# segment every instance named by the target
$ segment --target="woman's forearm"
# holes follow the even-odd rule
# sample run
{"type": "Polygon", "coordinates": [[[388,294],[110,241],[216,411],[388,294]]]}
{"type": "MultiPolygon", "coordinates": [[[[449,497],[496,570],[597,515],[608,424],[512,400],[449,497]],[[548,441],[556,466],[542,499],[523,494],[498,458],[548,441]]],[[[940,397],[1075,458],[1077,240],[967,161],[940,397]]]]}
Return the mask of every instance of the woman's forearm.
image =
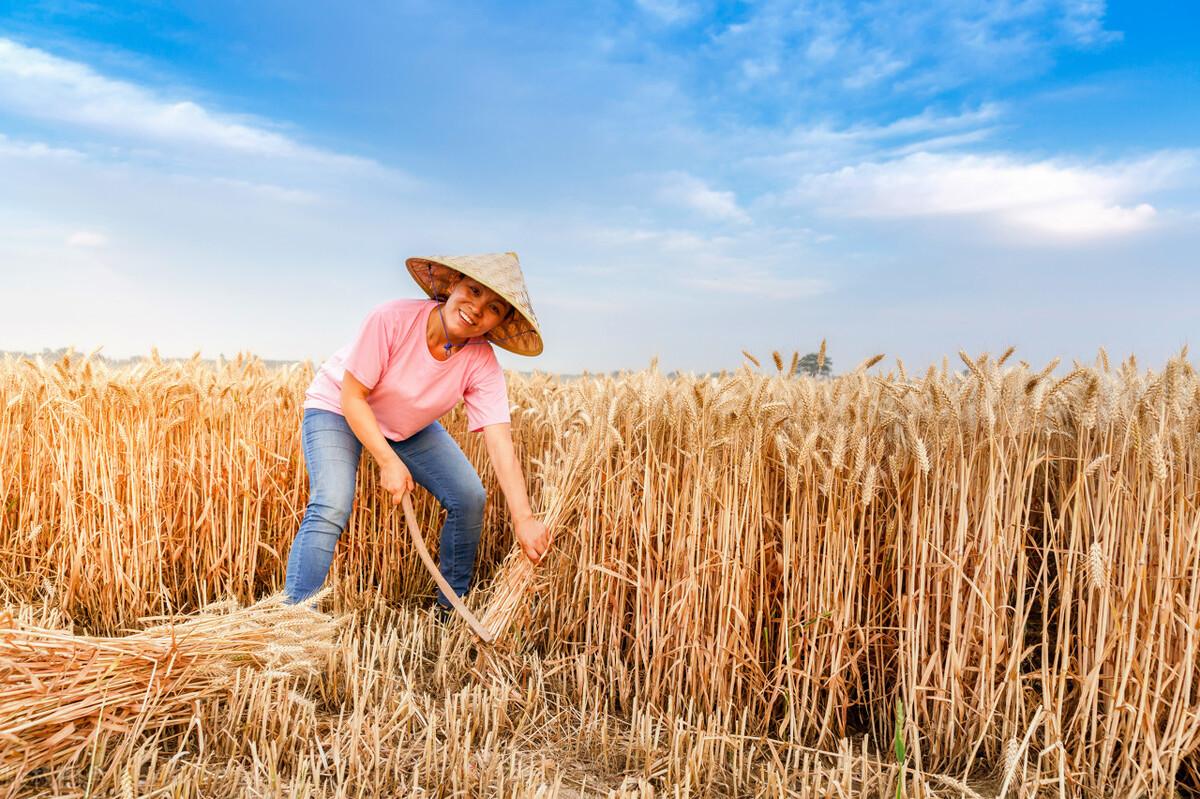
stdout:
{"type": "Polygon", "coordinates": [[[519,461],[516,456],[511,437],[511,426],[508,422],[484,426],[485,441],[494,472],[505,496],[512,519],[514,536],[527,557],[535,564],[540,562],[549,546],[549,534],[544,524],[533,515],[519,461]]]}
{"type": "Polygon", "coordinates": [[[514,522],[525,520],[533,516],[522,471],[512,443],[510,423],[484,426],[485,443],[490,461],[514,522]]]}
{"type": "Polygon", "coordinates": [[[522,471],[514,453],[510,451],[509,456],[501,458],[499,462],[493,461],[493,467],[507,503],[509,511],[514,521],[520,521],[533,516],[522,471]]]}
{"type": "Polygon", "coordinates": [[[358,396],[347,393],[342,394],[342,406],[343,414],[355,435],[363,445],[374,457],[377,462],[382,465],[398,457],[393,450],[382,433],[377,420],[365,397],[358,396]]]}

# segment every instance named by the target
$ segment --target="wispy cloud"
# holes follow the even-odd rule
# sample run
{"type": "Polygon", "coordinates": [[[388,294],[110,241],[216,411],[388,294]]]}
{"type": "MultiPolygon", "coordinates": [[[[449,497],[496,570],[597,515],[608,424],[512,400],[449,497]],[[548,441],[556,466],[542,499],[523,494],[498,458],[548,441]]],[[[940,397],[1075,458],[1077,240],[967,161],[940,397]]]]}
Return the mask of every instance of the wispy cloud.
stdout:
{"type": "Polygon", "coordinates": [[[704,181],[688,173],[676,171],[667,174],[662,177],[658,193],[660,201],[692,210],[707,218],[718,221],[749,222],[750,218],[739,205],[735,194],[731,191],[713,189],[704,181]]]}
{"type": "Polygon", "coordinates": [[[848,75],[842,79],[842,83],[846,88],[854,90],[870,87],[899,73],[909,66],[910,62],[905,59],[896,57],[888,49],[882,49],[866,54],[861,64],[848,75]]]}
{"type": "Polygon", "coordinates": [[[993,127],[984,127],[964,132],[932,137],[897,146],[885,151],[886,155],[891,158],[922,152],[935,152],[954,149],[961,149],[968,145],[978,144],[992,136],[997,129],[993,127]]]}
{"type": "Polygon", "coordinates": [[[695,16],[697,9],[685,0],[636,0],[638,7],[650,15],[669,24],[679,23],[695,16]]]}
{"type": "Polygon", "coordinates": [[[705,236],[686,230],[676,229],[605,227],[600,227],[579,232],[586,238],[605,247],[626,247],[642,245],[649,245],[660,251],[690,253],[704,250],[711,246],[711,240],[705,236]]]}
{"type": "Polygon", "coordinates": [[[271,200],[284,203],[303,205],[310,205],[318,203],[321,198],[317,193],[311,191],[284,187],[268,183],[254,182],[245,180],[219,177],[211,180],[214,184],[249,193],[271,200]]]}
{"type": "Polygon", "coordinates": [[[606,298],[580,293],[561,293],[549,291],[541,291],[537,297],[537,309],[554,309],[573,312],[583,312],[603,314],[617,312],[628,306],[628,302],[621,298],[606,298]]]}
{"type": "Polygon", "coordinates": [[[746,225],[726,234],[710,234],[678,228],[596,228],[579,230],[579,234],[608,252],[616,253],[625,267],[611,276],[614,281],[634,281],[645,290],[675,291],[682,286],[707,295],[723,293],[764,300],[799,299],[833,291],[832,284],[803,265],[814,260],[809,250],[813,240],[810,230],[779,230],[757,225],[746,225]]]}
{"type": "Polygon", "coordinates": [[[1063,30],[1069,37],[1082,46],[1091,47],[1109,44],[1120,40],[1124,37],[1121,32],[1104,29],[1104,19],[1106,11],[1106,0],[1071,0],[1065,4],[1063,19],[1061,25],[1063,30]]]}
{"type": "Polygon", "coordinates": [[[67,245],[73,247],[94,248],[106,246],[108,243],[108,237],[102,233],[92,231],[82,230],[71,233],[66,240],[67,245]]]}
{"type": "Polygon", "coordinates": [[[902,116],[886,122],[858,122],[847,125],[820,122],[798,125],[778,134],[747,132],[745,137],[756,139],[765,152],[743,158],[741,164],[774,175],[827,170],[868,160],[888,158],[919,151],[940,151],[977,143],[989,137],[1003,118],[1006,109],[1001,103],[989,102],[955,112],[947,112],[927,107],[919,113],[902,116]]]}
{"type": "Polygon", "coordinates": [[[1172,184],[1197,163],[1193,153],[1165,152],[1136,160],[1098,164],[1067,163],[1054,160],[1036,160],[1009,155],[939,154],[920,152],[892,161],[863,163],[806,178],[791,198],[841,216],[874,218],[975,217],[1005,228],[1069,239],[1089,239],[1136,232],[1150,226],[1157,211],[1144,199],[1156,190],[1172,184]]]}
{"type": "Polygon", "coordinates": [[[764,0],[709,36],[694,63],[706,73],[701,80],[713,102],[772,104],[783,98],[804,99],[803,108],[836,108],[867,91],[881,97],[927,97],[950,88],[975,84],[1002,85],[1043,71],[1063,51],[1082,48],[1093,49],[1119,40],[1119,33],[1105,29],[1103,0],[941,0],[920,4],[891,0],[866,3],[848,3],[832,0],[797,3],[792,0],[764,0]]]}
{"type": "Polygon", "coordinates": [[[14,140],[0,133],[0,156],[27,159],[42,159],[46,158],[75,161],[86,157],[83,152],[69,148],[53,146],[43,142],[14,140]]]}
{"type": "Polygon", "coordinates": [[[215,112],[191,100],[165,98],[142,86],[103,76],[85,64],[65,59],[6,38],[0,38],[0,107],[18,115],[74,125],[94,131],[175,146],[210,149],[267,158],[300,160],[346,167],[372,166],[371,161],[307,146],[259,122],[215,112]]]}
{"type": "Polygon", "coordinates": [[[687,284],[706,291],[738,294],[774,300],[792,300],[813,297],[830,291],[831,287],[828,281],[814,278],[792,278],[775,276],[751,270],[738,274],[731,274],[715,277],[696,277],[685,279],[687,284]]]}
{"type": "Polygon", "coordinates": [[[837,131],[836,135],[849,139],[865,141],[881,141],[913,136],[942,135],[950,131],[960,130],[994,122],[1004,111],[1003,105],[996,102],[985,102],[974,108],[969,108],[957,113],[943,113],[927,107],[918,114],[902,117],[885,124],[856,124],[837,131]]]}

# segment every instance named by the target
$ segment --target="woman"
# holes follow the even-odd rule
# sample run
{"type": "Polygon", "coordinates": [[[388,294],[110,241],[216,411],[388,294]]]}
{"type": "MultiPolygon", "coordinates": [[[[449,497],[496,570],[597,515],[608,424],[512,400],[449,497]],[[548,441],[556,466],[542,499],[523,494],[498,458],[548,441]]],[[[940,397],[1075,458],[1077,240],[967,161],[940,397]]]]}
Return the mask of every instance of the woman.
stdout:
{"type": "MultiPolygon", "coordinates": [[[[503,374],[490,344],[530,357],[542,352],[542,341],[515,252],[474,256],[409,258],[408,271],[431,299],[395,300],[379,306],[368,315],[354,341],[323,363],[307,391],[302,424],[302,446],[310,480],[309,502],[289,555],[285,585],[289,602],[302,602],[318,590],[326,578],[336,543],[346,526],[353,502],[357,467],[364,446],[379,464],[381,485],[395,504],[418,483],[431,492],[448,512],[440,536],[439,569],[460,597],[470,588],[486,496],[480,480],[464,453],[436,419],[464,400],[469,432],[483,431],[488,456],[508,504],[516,539],[532,562],[538,562],[548,547],[547,530],[533,515],[511,438],[509,408],[503,374]]],[[[437,603],[444,613],[450,604],[439,588],[437,603]]]]}

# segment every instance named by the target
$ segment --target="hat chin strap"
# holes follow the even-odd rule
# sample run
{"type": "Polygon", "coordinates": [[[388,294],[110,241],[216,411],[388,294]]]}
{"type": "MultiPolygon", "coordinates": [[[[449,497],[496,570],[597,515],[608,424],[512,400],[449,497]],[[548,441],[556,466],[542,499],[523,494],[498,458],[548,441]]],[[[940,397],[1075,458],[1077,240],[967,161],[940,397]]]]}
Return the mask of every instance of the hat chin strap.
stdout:
{"type": "MultiPolygon", "coordinates": [[[[449,298],[448,294],[441,292],[434,293],[433,299],[438,303],[438,309],[439,319],[447,342],[442,346],[448,359],[454,346],[452,341],[444,318],[443,309],[449,298]]],[[[426,263],[426,269],[429,279],[431,289],[435,286],[432,264],[426,263]]],[[[470,341],[469,339],[459,346],[466,346],[470,341]]],[[[459,281],[464,276],[459,271],[459,281]]]]}
{"type": "MultiPolygon", "coordinates": [[[[440,320],[446,340],[446,342],[443,347],[448,358],[454,345],[453,344],[444,319],[443,310],[446,301],[438,301],[438,312],[440,320]]],[[[469,340],[461,345],[464,346],[469,342],[469,340]]]]}

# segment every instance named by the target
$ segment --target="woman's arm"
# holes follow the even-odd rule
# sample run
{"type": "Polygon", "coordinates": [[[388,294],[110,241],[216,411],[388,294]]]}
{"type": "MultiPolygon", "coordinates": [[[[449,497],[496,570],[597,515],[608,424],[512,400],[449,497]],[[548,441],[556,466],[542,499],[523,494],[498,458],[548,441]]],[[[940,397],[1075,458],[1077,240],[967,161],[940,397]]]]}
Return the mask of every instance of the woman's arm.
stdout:
{"type": "Polygon", "coordinates": [[[341,396],[341,403],[343,414],[355,435],[367,450],[371,452],[380,467],[381,485],[392,497],[393,503],[398,503],[405,492],[413,492],[414,484],[410,472],[388,443],[379,427],[378,422],[366,399],[370,391],[347,370],[344,375],[341,396]]]}
{"type": "Polygon", "coordinates": [[[522,472],[513,447],[509,422],[483,426],[483,432],[487,451],[495,474],[505,497],[512,520],[515,535],[525,554],[532,562],[538,563],[549,547],[549,538],[545,527],[532,513],[522,472]]]}

